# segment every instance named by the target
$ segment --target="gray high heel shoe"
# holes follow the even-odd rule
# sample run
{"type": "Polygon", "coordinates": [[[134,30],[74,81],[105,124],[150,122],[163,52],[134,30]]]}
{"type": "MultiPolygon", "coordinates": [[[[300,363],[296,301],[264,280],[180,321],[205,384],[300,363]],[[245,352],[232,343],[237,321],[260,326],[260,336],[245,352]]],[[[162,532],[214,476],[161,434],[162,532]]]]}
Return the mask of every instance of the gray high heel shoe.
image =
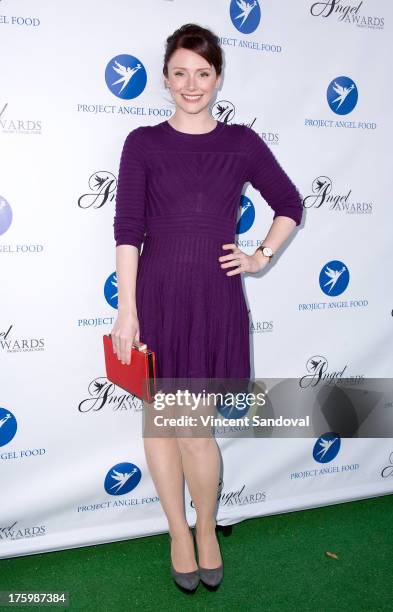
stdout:
{"type": "MultiPolygon", "coordinates": [[[[194,570],[189,572],[179,572],[175,569],[171,559],[171,575],[177,585],[182,589],[186,591],[191,592],[195,591],[200,582],[199,569],[194,570]]],[[[171,543],[172,539],[169,533],[169,543],[171,543]]]]}
{"type": "Polygon", "coordinates": [[[204,568],[199,565],[199,571],[200,579],[208,586],[214,588],[218,586],[221,582],[223,578],[223,564],[222,564],[216,568],[204,568]]]}
{"type": "Polygon", "coordinates": [[[198,560],[198,565],[200,580],[207,586],[213,588],[217,588],[221,582],[223,578],[223,563],[219,566],[215,568],[204,568],[200,566],[198,560]]]}

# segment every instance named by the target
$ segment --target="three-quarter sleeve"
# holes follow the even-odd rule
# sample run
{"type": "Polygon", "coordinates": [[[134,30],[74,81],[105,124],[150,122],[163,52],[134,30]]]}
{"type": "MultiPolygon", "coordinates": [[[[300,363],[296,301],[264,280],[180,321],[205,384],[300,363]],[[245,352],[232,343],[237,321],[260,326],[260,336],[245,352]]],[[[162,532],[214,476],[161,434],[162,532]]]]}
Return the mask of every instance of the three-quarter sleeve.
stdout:
{"type": "Polygon", "coordinates": [[[133,245],[140,249],[145,231],[145,208],[146,186],[146,168],[140,136],[142,127],[140,126],[129,133],[125,140],[121,155],[117,186],[115,215],[113,223],[114,235],[116,246],[126,244],[133,245]]]}
{"type": "Polygon", "coordinates": [[[268,146],[260,136],[251,128],[245,125],[246,131],[247,163],[246,178],[254,187],[259,190],[262,196],[274,211],[273,220],[278,216],[286,216],[292,218],[298,226],[301,222],[303,211],[302,198],[298,190],[286,173],[268,146]]]}

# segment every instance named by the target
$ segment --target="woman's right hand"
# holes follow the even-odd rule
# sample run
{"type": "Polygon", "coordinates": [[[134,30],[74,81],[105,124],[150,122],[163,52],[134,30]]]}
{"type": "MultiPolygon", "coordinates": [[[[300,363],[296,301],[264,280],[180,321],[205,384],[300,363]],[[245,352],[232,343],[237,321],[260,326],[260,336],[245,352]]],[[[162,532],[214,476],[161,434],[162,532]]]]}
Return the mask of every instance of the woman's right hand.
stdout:
{"type": "Polygon", "coordinates": [[[129,364],[131,360],[131,348],[134,341],[140,342],[139,333],[139,322],[136,312],[131,311],[129,312],[119,312],[111,333],[111,337],[114,351],[117,355],[118,359],[124,364],[129,364]]]}

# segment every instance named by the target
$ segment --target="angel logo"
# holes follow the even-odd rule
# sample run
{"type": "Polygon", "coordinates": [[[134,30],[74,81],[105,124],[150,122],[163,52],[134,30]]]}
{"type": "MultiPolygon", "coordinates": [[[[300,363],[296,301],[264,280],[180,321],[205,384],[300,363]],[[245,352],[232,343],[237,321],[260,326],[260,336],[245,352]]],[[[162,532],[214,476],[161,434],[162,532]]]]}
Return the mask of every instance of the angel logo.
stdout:
{"type": "Polygon", "coordinates": [[[340,436],[333,432],[327,432],[318,438],[314,446],[313,451],[313,456],[314,460],[320,463],[326,463],[332,461],[337,455],[340,449],[341,443],[340,436]]]}
{"type": "Polygon", "coordinates": [[[261,15],[261,11],[259,3],[257,0],[245,1],[247,0],[231,0],[230,9],[230,18],[235,28],[240,32],[244,34],[249,34],[255,31],[260,23],[261,15]]]}
{"type": "Polygon", "coordinates": [[[325,264],[320,273],[319,278],[320,289],[327,295],[332,296],[336,296],[342,294],[347,288],[349,281],[349,272],[347,266],[338,260],[333,260],[325,264]]]}
{"type": "Polygon", "coordinates": [[[145,88],[147,80],[147,76],[146,71],[141,61],[136,57],[131,55],[121,54],[111,59],[106,66],[105,75],[106,83],[111,93],[120,98],[126,100],[135,98],[141,94],[145,88]]]}
{"type": "Polygon", "coordinates": [[[328,201],[328,196],[332,190],[332,180],[325,176],[318,176],[312,183],[312,189],[313,195],[306,196],[304,199],[303,204],[305,208],[320,208],[325,201],[328,201]]]}
{"type": "Polygon", "coordinates": [[[104,171],[98,171],[91,175],[88,182],[90,192],[82,194],[78,200],[78,206],[83,209],[92,208],[101,208],[105,203],[113,201],[117,184],[116,178],[112,173],[104,171]]]}
{"type": "Polygon", "coordinates": [[[351,193],[350,189],[346,195],[332,194],[332,180],[326,176],[320,175],[312,181],[312,193],[304,198],[303,204],[305,208],[319,208],[323,205],[328,204],[330,210],[353,210],[351,206],[347,201],[351,193]]]}
{"type": "Polygon", "coordinates": [[[129,462],[122,462],[112,467],[108,472],[105,479],[104,486],[106,492],[111,495],[123,495],[128,493],[137,487],[141,479],[141,471],[139,467],[129,462]]]}
{"type": "Polygon", "coordinates": [[[109,305],[116,309],[117,309],[118,305],[118,294],[117,277],[116,272],[113,272],[107,279],[105,283],[104,290],[105,299],[109,305]]]}
{"type": "Polygon", "coordinates": [[[327,371],[328,367],[328,361],[325,357],[318,355],[314,355],[308,359],[306,364],[306,368],[309,374],[304,376],[303,379],[307,379],[309,380],[314,379],[321,380],[323,374],[327,371]]]}
{"type": "Polygon", "coordinates": [[[220,121],[224,123],[229,123],[234,117],[235,113],[235,109],[233,103],[227,100],[220,100],[215,103],[212,108],[212,113],[215,118],[220,121]]]}
{"type": "Polygon", "coordinates": [[[236,230],[236,234],[241,234],[249,230],[253,224],[255,219],[255,209],[253,204],[251,200],[242,194],[240,202],[240,216],[238,220],[236,230]]]}
{"type": "Polygon", "coordinates": [[[12,210],[10,205],[6,199],[0,196],[0,235],[6,232],[9,228],[12,222],[13,215],[12,214],[12,210]]]}
{"type": "Polygon", "coordinates": [[[5,445],[9,443],[14,437],[16,433],[17,429],[17,422],[15,416],[8,410],[4,408],[0,407],[0,447],[5,445]]]}
{"type": "Polygon", "coordinates": [[[345,76],[339,76],[331,81],[327,90],[327,99],[330,109],[335,113],[341,115],[345,115],[351,112],[356,106],[358,99],[358,90],[353,80],[345,76]]]}

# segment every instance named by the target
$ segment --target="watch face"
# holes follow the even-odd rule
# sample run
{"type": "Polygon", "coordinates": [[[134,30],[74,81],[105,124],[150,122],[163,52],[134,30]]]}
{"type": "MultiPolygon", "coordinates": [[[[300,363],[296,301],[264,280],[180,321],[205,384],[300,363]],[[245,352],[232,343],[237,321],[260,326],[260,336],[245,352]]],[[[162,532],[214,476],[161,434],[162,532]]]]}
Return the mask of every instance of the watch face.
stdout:
{"type": "Polygon", "coordinates": [[[271,248],[269,247],[264,247],[262,250],[263,254],[266,256],[272,256],[273,254],[273,252],[271,248]]]}

